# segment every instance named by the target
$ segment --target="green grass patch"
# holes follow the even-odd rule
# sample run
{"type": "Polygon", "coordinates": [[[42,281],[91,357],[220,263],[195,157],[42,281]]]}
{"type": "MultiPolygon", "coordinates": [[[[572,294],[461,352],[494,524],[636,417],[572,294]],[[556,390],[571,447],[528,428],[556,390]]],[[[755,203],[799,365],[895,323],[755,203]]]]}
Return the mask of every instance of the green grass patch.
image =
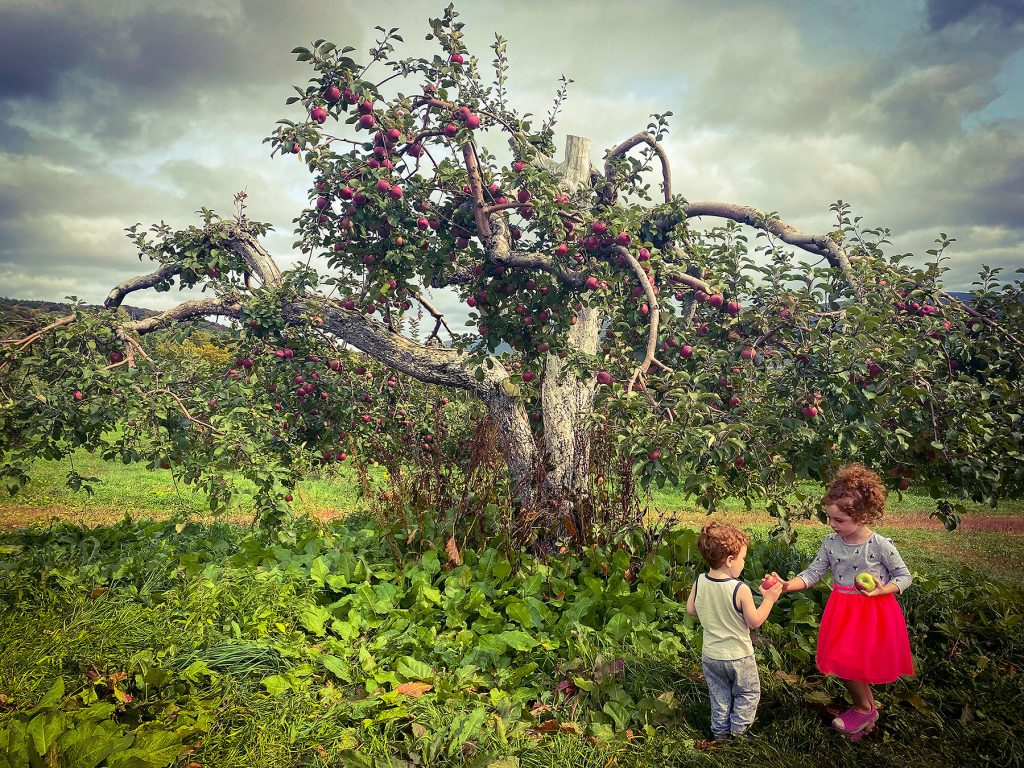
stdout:
{"type": "MultiPolygon", "coordinates": [[[[107,513],[103,522],[114,522],[122,514],[159,518],[172,515],[205,515],[208,511],[207,496],[201,491],[175,481],[170,470],[148,470],[141,464],[127,465],[108,461],[81,449],[65,460],[36,460],[29,471],[30,483],[15,496],[0,495],[0,509],[47,510],[69,516],[107,513]],[[68,489],[65,484],[68,471],[73,468],[84,477],[96,477],[100,481],[93,484],[93,495],[68,489]]],[[[343,466],[331,477],[312,476],[299,484],[293,505],[296,512],[320,516],[343,515],[365,508],[359,497],[355,471],[343,466]]],[[[674,488],[654,488],[650,499],[653,510],[697,520],[707,513],[690,498],[674,488]]],[[[929,514],[936,509],[936,500],[912,488],[906,493],[893,492],[889,498],[889,514],[896,516],[907,514],[929,514]]],[[[967,515],[1024,515],[1024,500],[1004,500],[994,507],[964,501],[967,515]]],[[[718,514],[758,516],[767,521],[763,508],[754,499],[750,506],[740,499],[727,498],[718,514]]],[[[247,480],[238,479],[240,494],[232,511],[238,518],[253,514],[245,494],[253,489],[247,480]]],[[[819,497],[825,489],[817,483],[800,483],[796,490],[807,496],[819,497]]],[[[371,477],[379,480],[385,476],[382,467],[371,467],[371,477]]],[[[790,495],[790,502],[795,503],[796,495],[790,495]]]]}

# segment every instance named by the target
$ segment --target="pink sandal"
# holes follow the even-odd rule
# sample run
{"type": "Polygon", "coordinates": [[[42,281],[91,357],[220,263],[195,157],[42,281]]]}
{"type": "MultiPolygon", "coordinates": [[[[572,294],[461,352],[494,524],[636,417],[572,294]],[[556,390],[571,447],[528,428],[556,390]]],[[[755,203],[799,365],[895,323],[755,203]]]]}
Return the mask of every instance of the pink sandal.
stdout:
{"type": "Polygon", "coordinates": [[[832,724],[839,731],[846,734],[858,733],[872,726],[877,720],[879,716],[877,708],[873,707],[870,712],[866,713],[861,712],[851,707],[841,715],[833,719],[832,724]]]}

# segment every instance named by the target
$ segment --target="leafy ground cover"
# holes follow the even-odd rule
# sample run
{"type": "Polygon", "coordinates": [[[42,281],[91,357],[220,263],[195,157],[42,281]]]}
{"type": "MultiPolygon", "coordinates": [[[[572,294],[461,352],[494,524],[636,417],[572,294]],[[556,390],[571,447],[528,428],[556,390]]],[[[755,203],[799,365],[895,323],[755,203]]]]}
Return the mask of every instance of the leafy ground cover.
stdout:
{"type": "MultiPolygon", "coordinates": [[[[815,674],[812,657],[816,624],[828,592],[824,586],[784,599],[760,634],[759,660],[765,691],[757,725],[758,739],[712,749],[706,743],[709,714],[699,663],[699,634],[681,602],[695,572],[695,529],[681,526],[653,543],[631,537],[613,546],[539,560],[495,546],[477,552],[413,545],[366,517],[305,523],[295,544],[283,545],[248,527],[219,523],[127,520],[97,529],[61,522],[0,534],[0,752],[10,764],[117,766],[416,765],[516,766],[901,764],[907,766],[962,765],[967,754],[979,765],[1020,765],[1024,677],[1024,599],[1014,586],[987,580],[984,570],[917,567],[917,586],[902,598],[912,635],[917,677],[882,688],[883,727],[877,736],[854,746],[830,733],[824,710],[842,699],[839,687],[815,674]]],[[[809,534],[795,551],[758,537],[749,558],[749,578],[766,569],[798,571],[817,543],[809,534]]]]}

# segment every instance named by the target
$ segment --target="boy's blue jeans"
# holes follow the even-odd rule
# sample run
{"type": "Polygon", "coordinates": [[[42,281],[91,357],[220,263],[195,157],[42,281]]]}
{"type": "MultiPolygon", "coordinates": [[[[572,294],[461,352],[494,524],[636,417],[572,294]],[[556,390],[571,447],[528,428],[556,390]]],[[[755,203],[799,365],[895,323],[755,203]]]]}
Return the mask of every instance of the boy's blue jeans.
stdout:
{"type": "Polygon", "coordinates": [[[713,734],[716,739],[745,734],[754,721],[760,696],[760,685],[755,656],[749,656],[733,660],[719,660],[702,658],[702,668],[708,686],[711,706],[711,725],[713,734]]]}

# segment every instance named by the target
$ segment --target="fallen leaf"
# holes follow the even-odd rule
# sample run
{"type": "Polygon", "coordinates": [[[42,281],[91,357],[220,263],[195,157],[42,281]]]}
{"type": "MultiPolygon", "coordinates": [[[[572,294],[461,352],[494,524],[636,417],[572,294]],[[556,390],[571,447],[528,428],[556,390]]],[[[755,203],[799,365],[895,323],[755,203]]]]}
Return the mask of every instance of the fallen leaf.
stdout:
{"type": "Polygon", "coordinates": [[[452,562],[457,566],[462,564],[460,553],[454,537],[450,537],[447,542],[445,549],[449,559],[452,562]]]}
{"type": "Polygon", "coordinates": [[[406,695],[415,698],[419,698],[427,692],[433,689],[432,685],[427,683],[416,681],[400,684],[394,691],[401,695],[406,695]]]}
{"type": "Polygon", "coordinates": [[[803,698],[807,703],[828,706],[832,701],[832,697],[823,691],[817,690],[805,693],[803,698]]]}
{"type": "Polygon", "coordinates": [[[800,676],[780,670],[775,670],[773,674],[775,678],[794,685],[798,685],[800,682],[800,676]]]}

